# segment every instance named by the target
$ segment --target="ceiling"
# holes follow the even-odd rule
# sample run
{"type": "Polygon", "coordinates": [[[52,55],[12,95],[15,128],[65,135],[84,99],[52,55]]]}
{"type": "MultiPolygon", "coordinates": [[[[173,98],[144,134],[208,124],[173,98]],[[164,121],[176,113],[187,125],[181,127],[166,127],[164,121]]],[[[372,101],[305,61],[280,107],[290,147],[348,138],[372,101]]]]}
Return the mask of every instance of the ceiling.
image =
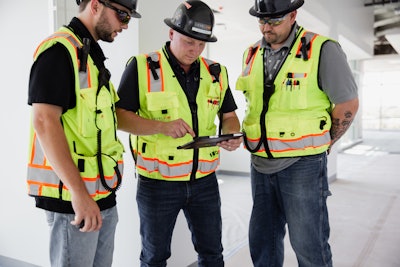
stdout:
{"type": "Polygon", "coordinates": [[[374,9],[374,26],[375,40],[374,47],[375,55],[390,54],[400,54],[400,0],[365,0],[364,5],[365,7],[372,6],[374,9]]]}

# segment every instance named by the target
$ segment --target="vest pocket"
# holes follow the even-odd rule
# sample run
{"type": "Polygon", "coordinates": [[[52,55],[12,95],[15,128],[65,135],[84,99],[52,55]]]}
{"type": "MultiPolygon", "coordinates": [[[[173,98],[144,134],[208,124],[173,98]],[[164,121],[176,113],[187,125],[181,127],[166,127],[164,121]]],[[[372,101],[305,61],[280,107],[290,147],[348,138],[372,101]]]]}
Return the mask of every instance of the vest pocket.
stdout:
{"type": "Polygon", "coordinates": [[[97,88],[92,88],[82,89],[80,93],[80,97],[81,105],[78,106],[78,110],[80,118],[79,127],[81,134],[85,137],[92,137],[96,136],[98,130],[104,130],[108,129],[114,125],[114,114],[113,105],[111,101],[111,96],[109,92],[104,86],[96,96],[97,88]]]}
{"type": "Polygon", "coordinates": [[[146,94],[147,103],[147,107],[151,115],[152,119],[162,121],[172,121],[178,119],[178,110],[179,104],[178,97],[176,92],[152,92],[146,94]]]}
{"type": "Polygon", "coordinates": [[[267,134],[268,138],[279,139],[290,139],[299,138],[300,134],[298,125],[299,119],[295,117],[292,118],[288,117],[284,118],[284,117],[279,118],[281,119],[267,119],[266,123],[267,125],[267,134]]]}
{"type": "Polygon", "coordinates": [[[242,91],[245,92],[250,90],[254,87],[250,86],[250,76],[241,76],[237,79],[236,84],[236,90],[242,91]]]}
{"type": "Polygon", "coordinates": [[[184,176],[186,177],[191,171],[192,166],[193,150],[177,150],[178,146],[190,141],[192,139],[188,137],[186,138],[174,139],[170,137],[157,137],[153,136],[148,138],[139,138],[138,149],[139,149],[137,165],[138,169],[146,172],[145,176],[153,178],[161,178],[161,176],[165,178],[175,178],[184,176]],[[143,144],[145,144],[145,151],[143,151],[143,144]]]}
{"type": "Polygon", "coordinates": [[[209,90],[207,96],[213,98],[220,99],[221,97],[222,91],[219,82],[212,82],[210,85],[209,90]]]}
{"type": "MultiPolygon", "coordinates": [[[[279,95],[277,106],[276,109],[287,109],[292,110],[305,109],[308,107],[307,98],[307,92],[306,87],[307,89],[306,79],[302,78],[297,79],[291,78],[286,78],[282,84],[280,90],[277,92],[279,95]]],[[[276,104],[273,100],[271,104],[276,104]]]]}

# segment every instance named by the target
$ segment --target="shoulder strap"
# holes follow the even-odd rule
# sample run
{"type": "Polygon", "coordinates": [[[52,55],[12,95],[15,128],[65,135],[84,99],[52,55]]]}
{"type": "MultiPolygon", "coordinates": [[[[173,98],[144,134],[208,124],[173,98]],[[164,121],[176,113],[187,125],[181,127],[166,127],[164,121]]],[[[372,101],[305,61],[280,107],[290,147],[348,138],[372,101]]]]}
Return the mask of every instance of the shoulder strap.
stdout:
{"type": "Polygon", "coordinates": [[[259,41],[257,42],[252,46],[248,48],[248,52],[245,63],[246,65],[250,62],[254,55],[257,50],[258,49],[259,49],[261,42],[262,41],[259,41]]]}
{"type": "Polygon", "coordinates": [[[159,76],[155,70],[160,68],[159,56],[157,53],[153,52],[149,54],[148,55],[146,59],[148,63],[150,69],[152,73],[154,80],[158,80],[159,78],[159,76]]]}
{"type": "Polygon", "coordinates": [[[209,70],[210,74],[214,77],[214,81],[212,82],[219,82],[219,78],[221,70],[221,67],[219,63],[214,63],[210,65],[209,66],[209,70]]]}

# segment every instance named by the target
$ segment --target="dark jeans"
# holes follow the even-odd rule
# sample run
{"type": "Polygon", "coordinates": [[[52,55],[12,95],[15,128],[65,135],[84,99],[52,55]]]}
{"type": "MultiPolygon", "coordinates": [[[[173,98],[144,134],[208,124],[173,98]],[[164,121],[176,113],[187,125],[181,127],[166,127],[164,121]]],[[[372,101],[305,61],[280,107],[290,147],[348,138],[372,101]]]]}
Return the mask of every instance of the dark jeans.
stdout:
{"type": "Polygon", "coordinates": [[[206,266],[215,267],[224,266],[222,253],[223,249],[221,239],[222,222],[221,215],[221,205],[218,185],[215,173],[192,182],[185,182],[163,181],[139,177],[137,191],[137,201],[140,219],[140,231],[142,239],[142,249],[140,258],[141,262],[141,267],[163,267],[167,265],[167,260],[171,255],[171,239],[178,214],[182,209],[185,216],[192,235],[192,241],[195,249],[198,254],[198,266],[206,266]]]}
{"type": "Polygon", "coordinates": [[[290,242],[295,253],[300,267],[332,267],[331,251],[328,241],[330,231],[326,201],[330,193],[327,178],[327,164],[326,153],[317,155],[304,157],[289,167],[279,172],[272,174],[259,173],[252,166],[251,171],[253,202],[253,208],[250,221],[249,240],[251,255],[255,267],[279,267],[283,266],[285,226],[288,226],[290,242]]]}

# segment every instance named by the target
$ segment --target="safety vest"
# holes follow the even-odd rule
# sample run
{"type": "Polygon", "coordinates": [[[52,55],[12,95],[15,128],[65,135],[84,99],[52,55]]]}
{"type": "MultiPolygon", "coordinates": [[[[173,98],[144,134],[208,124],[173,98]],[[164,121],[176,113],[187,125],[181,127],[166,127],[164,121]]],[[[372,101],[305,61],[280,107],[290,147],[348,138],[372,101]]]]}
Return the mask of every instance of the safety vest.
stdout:
{"type": "Polygon", "coordinates": [[[264,48],[261,48],[261,40],[246,51],[243,58],[243,71],[236,84],[236,89],[243,92],[247,101],[247,107],[242,127],[246,137],[245,142],[246,147],[251,153],[263,157],[272,158],[304,156],[322,153],[328,149],[331,141],[330,137],[331,119],[330,114],[331,104],[327,96],[320,88],[318,84],[318,70],[321,47],[328,38],[300,29],[289,54],[274,79],[270,99],[266,101],[269,97],[264,92],[268,85],[264,87],[264,48]]]}
{"type": "MultiPolygon", "coordinates": [[[[215,119],[219,111],[228,86],[228,81],[226,68],[221,66],[221,71],[213,75],[209,68],[213,62],[200,56],[200,82],[196,99],[196,107],[192,111],[184,92],[177,79],[163,51],[160,50],[147,55],[140,55],[136,57],[138,68],[140,108],[138,114],[144,118],[167,122],[181,118],[196,131],[197,136],[207,136],[216,134],[215,119]]],[[[219,147],[215,146],[197,149],[184,149],[178,150],[177,147],[193,140],[192,136],[188,134],[181,138],[176,139],[162,134],[140,136],[130,135],[131,148],[136,165],[137,172],[146,177],[154,179],[173,181],[186,181],[201,178],[215,171],[219,163],[219,147]]]]}
{"type": "MultiPolygon", "coordinates": [[[[105,198],[118,188],[121,182],[121,176],[123,168],[123,147],[116,135],[117,126],[114,105],[118,97],[111,82],[107,81],[105,86],[98,88],[99,71],[89,54],[87,61],[86,71],[79,71],[80,62],[78,53],[82,47],[82,42],[68,29],[63,27],[40,44],[34,54],[34,61],[47,49],[57,43],[63,44],[69,51],[73,64],[75,76],[76,107],[67,111],[61,116],[61,120],[72,158],[78,169],[89,193],[95,201],[105,198]]],[[[71,193],[55,173],[46,157],[34,130],[31,125],[30,145],[27,180],[29,195],[34,196],[55,198],[66,201],[71,201],[71,193]]]]}

